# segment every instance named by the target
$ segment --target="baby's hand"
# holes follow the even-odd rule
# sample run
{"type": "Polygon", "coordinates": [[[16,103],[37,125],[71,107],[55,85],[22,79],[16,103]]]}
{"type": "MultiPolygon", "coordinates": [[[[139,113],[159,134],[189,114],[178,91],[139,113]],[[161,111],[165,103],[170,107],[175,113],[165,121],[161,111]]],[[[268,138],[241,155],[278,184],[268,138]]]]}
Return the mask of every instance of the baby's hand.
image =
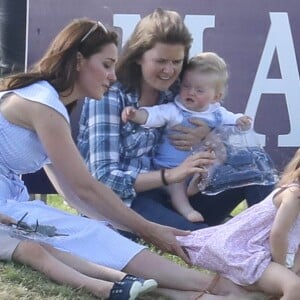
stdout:
{"type": "Polygon", "coordinates": [[[245,116],[240,117],[237,121],[236,124],[241,130],[247,130],[251,128],[252,122],[252,118],[249,118],[251,117],[245,115],[245,116]]]}
{"type": "Polygon", "coordinates": [[[126,123],[134,118],[136,113],[137,109],[131,106],[129,106],[124,108],[121,114],[121,118],[124,123],[126,123]]]}

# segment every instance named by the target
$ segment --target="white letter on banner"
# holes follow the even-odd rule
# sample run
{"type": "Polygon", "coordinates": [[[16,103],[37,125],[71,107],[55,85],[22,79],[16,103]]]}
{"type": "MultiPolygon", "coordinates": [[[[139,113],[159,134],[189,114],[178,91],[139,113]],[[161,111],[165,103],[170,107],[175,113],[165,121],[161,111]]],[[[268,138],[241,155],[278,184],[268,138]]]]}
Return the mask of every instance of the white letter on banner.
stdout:
{"type": "Polygon", "coordinates": [[[186,15],[184,20],[186,25],[191,33],[194,40],[192,46],[190,50],[190,57],[194,56],[199,53],[204,51],[203,50],[203,35],[206,28],[214,28],[215,26],[215,16],[207,15],[186,15]]]}
{"type": "Polygon", "coordinates": [[[114,14],[113,17],[113,22],[114,26],[119,27],[122,29],[122,48],[132,33],[136,25],[139,21],[140,19],[140,15],[138,14],[114,14]]]}
{"type": "MultiPolygon", "coordinates": [[[[289,134],[285,135],[280,135],[278,141],[278,146],[292,147],[299,146],[300,142],[300,128],[299,124],[300,108],[300,83],[294,44],[290,28],[290,25],[287,13],[270,13],[271,23],[265,45],[247,105],[245,112],[248,115],[254,118],[256,114],[260,100],[261,94],[284,94],[287,102],[287,105],[290,121],[291,130],[289,134]],[[278,60],[282,78],[276,79],[267,78],[275,51],[277,51],[278,60]]],[[[260,135],[260,139],[263,145],[265,145],[265,135],[260,135]]]]}

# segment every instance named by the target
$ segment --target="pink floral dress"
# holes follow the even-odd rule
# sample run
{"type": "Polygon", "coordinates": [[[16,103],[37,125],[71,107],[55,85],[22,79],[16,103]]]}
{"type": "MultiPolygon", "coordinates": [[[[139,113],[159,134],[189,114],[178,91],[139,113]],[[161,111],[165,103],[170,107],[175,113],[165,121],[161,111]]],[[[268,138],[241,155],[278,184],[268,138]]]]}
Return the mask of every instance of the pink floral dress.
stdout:
{"type": "MultiPolygon", "coordinates": [[[[280,189],[276,189],[261,202],[247,209],[226,223],[221,225],[193,231],[190,235],[177,238],[182,246],[187,250],[193,264],[219,273],[225,277],[240,285],[249,285],[255,283],[260,277],[271,261],[271,253],[269,241],[270,232],[277,209],[273,202],[273,197],[280,189]]],[[[288,256],[293,258],[298,250],[300,242],[300,217],[298,217],[290,230],[289,235],[288,256]]],[[[300,185],[292,184],[298,186],[300,185]]]]}

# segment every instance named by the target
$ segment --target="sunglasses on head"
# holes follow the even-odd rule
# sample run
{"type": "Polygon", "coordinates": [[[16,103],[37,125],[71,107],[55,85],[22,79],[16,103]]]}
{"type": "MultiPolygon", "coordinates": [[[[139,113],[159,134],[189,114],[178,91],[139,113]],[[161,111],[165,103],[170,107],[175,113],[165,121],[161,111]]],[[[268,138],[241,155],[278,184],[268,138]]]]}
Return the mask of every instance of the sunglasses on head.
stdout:
{"type": "Polygon", "coordinates": [[[84,35],[80,41],[80,43],[84,42],[90,35],[92,33],[99,27],[102,28],[105,33],[108,33],[108,31],[106,27],[104,26],[102,22],[98,21],[97,21],[85,35],[84,35]]]}

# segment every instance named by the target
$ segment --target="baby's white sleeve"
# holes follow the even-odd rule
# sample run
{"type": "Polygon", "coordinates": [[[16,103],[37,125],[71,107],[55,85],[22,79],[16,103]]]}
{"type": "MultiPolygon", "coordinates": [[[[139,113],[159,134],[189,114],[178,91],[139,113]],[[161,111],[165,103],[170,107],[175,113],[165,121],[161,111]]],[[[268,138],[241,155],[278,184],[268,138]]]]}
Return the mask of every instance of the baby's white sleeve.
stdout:
{"type": "Polygon", "coordinates": [[[143,127],[148,128],[155,127],[153,128],[161,127],[167,125],[170,127],[175,125],[181,122],[182,121],[182,117],[175,105],[172,103],[169,103],[165,104],[157,105],[150,107],[141,107],[141,109],[145,109],[148,113],[148,117],[144,125],[142,125],[143,127]]]}
{"type": "Polygon", "coordinates": [[[244,116],[244,114],[240,113],[234,113],[229,111],[223,107],[220,107],[220,110],[222,114],[223,124],[231,125],[235,125],[237,121],[240,117],[244,116]]]}

